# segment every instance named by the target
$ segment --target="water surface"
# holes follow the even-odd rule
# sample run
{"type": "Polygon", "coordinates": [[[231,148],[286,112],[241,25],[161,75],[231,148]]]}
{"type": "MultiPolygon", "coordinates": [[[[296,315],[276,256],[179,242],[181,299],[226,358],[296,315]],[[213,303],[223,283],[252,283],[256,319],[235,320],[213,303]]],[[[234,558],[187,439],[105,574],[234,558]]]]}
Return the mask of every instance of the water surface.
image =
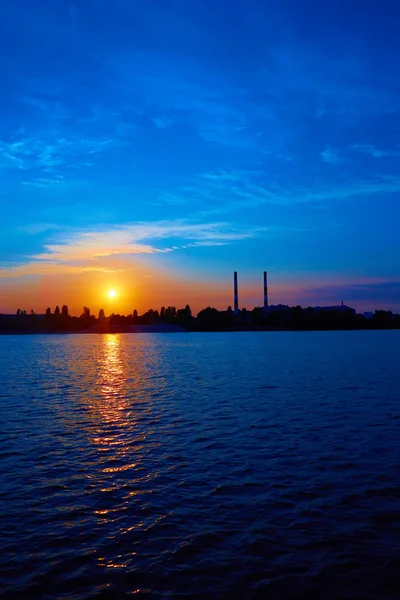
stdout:
{"type": "Polygon", "coordinates": [[[282,598],[397,598],[400,594],[400,331],[364,331],[360,332],[288,332],[86,335],[0,336],[0,446],[1,590],[4,598],[84,599],[89,598],[282,598]]]}

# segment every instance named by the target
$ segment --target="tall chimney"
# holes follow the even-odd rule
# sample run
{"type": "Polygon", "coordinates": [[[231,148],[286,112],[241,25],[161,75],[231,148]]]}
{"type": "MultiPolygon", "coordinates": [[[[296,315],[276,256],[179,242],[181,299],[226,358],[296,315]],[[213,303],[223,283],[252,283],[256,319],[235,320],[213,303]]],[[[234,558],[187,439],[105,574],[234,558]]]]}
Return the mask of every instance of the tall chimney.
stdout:
{"type": "Polygon", "coordinates": [[[238,294],[238,286],[237,273],[235,270],[234,275],[234,314],[237,315],[239,311],[238,294]]]}
{"type": "Polygon", "coordinates": [[[268,295],[267,278],[267,273],[268,272],[264,271],[264,307],[268,307],[268,295]]]}

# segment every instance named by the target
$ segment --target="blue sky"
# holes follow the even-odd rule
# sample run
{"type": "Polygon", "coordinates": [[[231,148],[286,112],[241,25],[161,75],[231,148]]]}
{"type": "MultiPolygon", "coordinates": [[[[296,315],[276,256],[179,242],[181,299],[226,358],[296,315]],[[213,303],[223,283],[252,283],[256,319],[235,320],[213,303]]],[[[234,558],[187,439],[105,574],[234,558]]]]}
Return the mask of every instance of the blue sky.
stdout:
{"type": "Polygon", "coordinates": [[[265,269],[269,270],[274,301],[307,304],[347,302],[361,309],[385,307],[400,311],[400,100],[398,67],[400,56],[400,5],[397,1],[223,0],[1,0],[1,23],[0,200],[2,211],[0,226],[0,310],[13,309],[16,291],[37,303],[64,278],[96,275],[105,287],[114,275],[145,278],[161,273],[186,287],[189,302],[193,281],[210,282],[209,303],[222,307],[231,302],[231,272],[237,268],[250,292],[242,298],[252,305],[262,302],[253,292],[265,269]],[[43,282],[41,296],[33,295],[38,283],[43,282]]]}

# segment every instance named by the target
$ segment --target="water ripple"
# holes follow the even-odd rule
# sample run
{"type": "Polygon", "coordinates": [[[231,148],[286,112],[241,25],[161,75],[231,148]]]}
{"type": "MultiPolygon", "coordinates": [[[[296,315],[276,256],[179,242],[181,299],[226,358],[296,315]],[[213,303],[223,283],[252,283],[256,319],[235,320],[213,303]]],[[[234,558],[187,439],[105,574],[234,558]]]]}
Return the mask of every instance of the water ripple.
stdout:
{"type": "Polygon", "coordinates": [[[398,331],[348,332],[215,334],[147,335],[6,336],[0,339],[0,380],[2,415],[0,427],[0,499],[1,597],[13,599],[175,598],[331,598],[390,599],[400,595],[399,438],[400,343],[398,331]]]}

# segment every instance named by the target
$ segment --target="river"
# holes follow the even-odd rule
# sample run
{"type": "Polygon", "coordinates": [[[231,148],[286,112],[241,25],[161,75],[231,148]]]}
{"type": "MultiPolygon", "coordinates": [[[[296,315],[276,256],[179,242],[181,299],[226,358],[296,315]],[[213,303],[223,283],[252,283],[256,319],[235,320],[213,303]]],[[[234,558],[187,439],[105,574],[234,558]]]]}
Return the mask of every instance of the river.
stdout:
{"type": "Polygon", "coordinates": [[[84,335],[25,335],[0,337],[0,490],[1,548],[0,586],[2,597],[76,600],[94,598],[214,599],[337,598],[383,599],[400,597],[400,331],[353,331],[349,332],[262,332],[84,335]]]}

